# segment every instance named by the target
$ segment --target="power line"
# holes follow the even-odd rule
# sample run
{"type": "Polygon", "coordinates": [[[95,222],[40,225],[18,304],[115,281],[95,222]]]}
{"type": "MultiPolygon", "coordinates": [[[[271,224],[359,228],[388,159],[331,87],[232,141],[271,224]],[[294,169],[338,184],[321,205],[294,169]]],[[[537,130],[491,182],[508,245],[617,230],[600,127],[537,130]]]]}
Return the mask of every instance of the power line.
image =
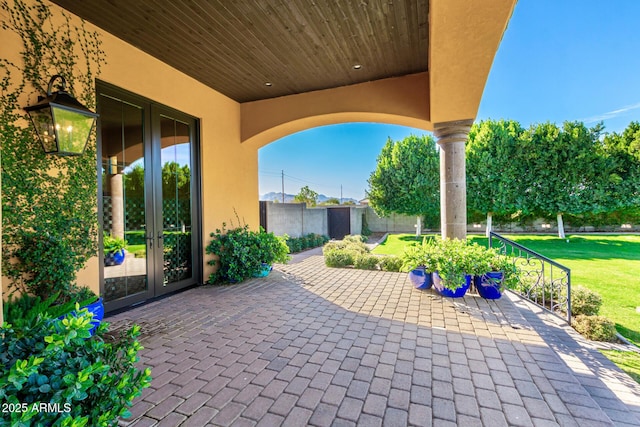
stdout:
{"type": "MultiPolygon", "coordinates": [[[[282,170],[278,172],[267,170],[259,170],[259,174],[264,176],[281,177],[281,192],[284,198],[285,190],[284,192],[285,178],[290,181],[309,184],[321,187],[321,191],[327,193],[332,193],[334,186],[316,182],[294,176],[287,174],[282,170]]],[[[357,190],[351,187],[346,187],[342,184],[335,187],[335,191],[340,191],[340,199],[344,198],[343,194],[345,192],[353,194],[358,194],[362,192],[362,188],[357,190]]]]}
{"type": "Polygon", "coordinates": [[[263,171],[259,171],[260,176],[261,175],[274,176],[281,176],[281,172],[263,171]]]}
{"type": "Polygon", "coordinates": [[[300,178],[294,177],[290,175],[284,174],[284,176],[285,176],[292,180],[302,182],[311,184],[316,185],[324,185],[319,183],[310,181],[300,178]]]}

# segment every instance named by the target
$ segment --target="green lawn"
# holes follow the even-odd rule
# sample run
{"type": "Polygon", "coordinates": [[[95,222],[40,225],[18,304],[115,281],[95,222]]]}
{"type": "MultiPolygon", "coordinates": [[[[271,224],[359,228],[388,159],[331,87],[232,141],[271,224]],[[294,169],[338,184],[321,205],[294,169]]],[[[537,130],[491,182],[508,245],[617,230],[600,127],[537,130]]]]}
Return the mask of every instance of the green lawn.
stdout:
{"type": "MultiPolygon", "coordinates": [[[[570,268],[572,285],[582,285],[600,294],[604,300],[600,313],[616,323],[616,327],[622,335],[640,345],[640,314],[635,309],[640,306],[640,235],[570,235],[567,240],[551,235],[506,235],[506,237],[523,245],[570,268]]],[[[373,253],[402,255],[405,245],[417,242],[414,235],[390,235],[387,240],[375,249],[373,253]]],[[[487,245],[487,239],[483,236],[470,235],[469,240],[487,245]]]]}
{"type": "Polygon", "coordinates": [[[127,251],[134,254],[136,258],[144,258],[146,254],[146,244],[139,244],[137,245],[127,245],[126,248],[127,251]]]}
{"type": "Polygon", "coordinates": [[[637,353],[612,350],[602,350],[601,352],[609,359],[615,363],[619,367],[633,378],[636,382],[640,383],[640,357],[637,353]]]}

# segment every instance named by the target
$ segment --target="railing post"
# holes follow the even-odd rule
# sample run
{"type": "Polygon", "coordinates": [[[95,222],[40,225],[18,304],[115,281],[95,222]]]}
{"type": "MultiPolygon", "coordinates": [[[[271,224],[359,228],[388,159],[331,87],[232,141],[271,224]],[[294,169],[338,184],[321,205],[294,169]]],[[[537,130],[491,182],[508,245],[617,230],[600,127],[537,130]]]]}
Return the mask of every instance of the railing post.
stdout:
{"type": "Polygon", "coordinates": [[[571,326],[571,285],[570,287],[571,281],[571,273],[569,269],[567,272],[567,321],[571,326]]]}

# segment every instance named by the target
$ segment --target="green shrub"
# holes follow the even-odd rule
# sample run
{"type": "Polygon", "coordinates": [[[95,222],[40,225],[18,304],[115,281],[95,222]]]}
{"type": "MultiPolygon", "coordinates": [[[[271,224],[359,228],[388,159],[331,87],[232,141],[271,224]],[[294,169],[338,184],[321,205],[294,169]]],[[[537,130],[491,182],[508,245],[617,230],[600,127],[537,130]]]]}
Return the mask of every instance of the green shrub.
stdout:
{"type": "Polygon", "coordinates": [[[343,241],[347,242],[362,243],[366,243],[368,239],[366,236],[358,235],[346,235],[343,239],[343,241]]]}
{"type": "MultiPolygon", "coordinates": [[[[323,253],[325,257],[325,265],[332,267],[344,267],[354,265],[357,258],[367,255],[371,252],[368,247],[362,240],[361,236],[347,236],[341,241],[331,241],[325,244],[323,248],[323,253]]],[[[365,261],[363,260],[361,265],[370,265],[372,261],[369,260],[365,261]]],[[[376,265],[378,260],[376,256],[376,265]]]]}
{"type": "Polygon", "coordinates": [[[316,234],[312,234],[313,242],[313,247],[318,247],[323,245],[329,241],[330,240],[328,236],[316,234]]]}
{"type": "Polygon", "coordinates": [[[289,248],[291,254],[292,253],[296,253],[301,251],[302,249],[300,240],[297,238],[287,237],[286,243],[289,248]]]}
{"type": "Polygon", "coordinates": [[[17,405],[24,410],[4,413],[0,425],[116,426],[119,417],[129,417],[128,409],[134,398],[140,395],[142,390],[150,385],[151,378],[149,368],[142,370],[135,366],[138,352],[142,348],[137,340],[140,326],[134,326],[126,333],[108,343],[104,339],[109,325],[103,322],[98,328],[94,337],[90,338],[92,314],[76,305],[77,315],[68,315],[64,320],[55,320],[47,313],[28,313],[24,324],[19,327],[6,322],[1,326],[0,355],[0,402],[17,405]],[[57,404],[61,411],[37,411],[37,403],[57,404]]]}
{"type": "Polygon", "coordinates": [[[617,339],[615,324],[604,316],[594,316],[580,315],[573,318],[572,323],[573,328],[588,339],[596,341],[615,342],[617,339]]]}
{"type": "Polygon", "coordinates": [[[10,286],[22,293],[28,293],[46,299],[55,293],[59,293],[60,303],[69,301],[72,289],[74,285],[76,274],[80,267],[80,260],[75,255],[70,241],[60,233],[49,234],[49,232],[40,230],[36,231],[21,230],[16,235],[16,246],[10,254],[17,262],[3,264],[5,274],[11,278],[10,286]]]}
{"type": "Polygon", "coordinates": [[[96,301],[97,297],[87,288],[83,288],[83,291],[78,292],[76,300],[60,304],[55,303],[59,300],[59,293],[55,293],[47,299],[43,300],[37,296],[31,296],[27,294],[23,294],[17,297],[13,295],[9,295],[8,299],[3,304],[3,311],[4,321],[19,329],[27,327],[38,317],[48,313],[53,319],[67,314],[74,310],[76,303],[79,303],[80,307],[84,307],[96,301]]]}
{"type": "Polygon", "coordinates": [[[348,250],[353,252],[362,254],[369,253],[369,249],[364,244],[360,244],[351,242],[337,241],[332,241],[326,244],[325,244],[323,248],[323,252],[335,250],[348,250]]]}
{"type": "Polygon", "coordinates": [[[382,257],[379,261],[380,268],[384,271],[397,272],[401,271],[403,263],[402,259],[396,256],[391,255],[391,256],[382,257]]]}
{"type": "Polygon", "coordinates": [[[335,250],[344,250],[347,246],[344,242],[340,241],[331,241],[333,242],[329,242],[323,246],[323,253],[324,253],[335,250]]]}
{"type": "Polygon", "coordinates": [[[313,233],[308,234],[308,235],[296,238],[292,237],[286,236],[286,243],[289,248],[290,253],[295,253],[309,248],[313,248],[318,247],[323,245],[330,240],[328,236],[320,235],[313,233]]]}
{"type": "Polygon", "coordinates": [[[356,256],[358,254],[350,250],[344,249],[333,249],[324,252],[324,257],[326,266],[331,267],[337,268],[341,268],[350,266],[354,265],[356,256]]]}
{"type": "Polygon", "coordinates": [[[270,265],[274,263],[285,263],[291,258],[288,256],[289,250],[284,237],[277,236],[272,233],[267,233],[261,228],[259,233],[257,234],[259,255],[262,263],[265,263],[270,265]]]}
{"type": "Polygon", "coordinates": [[[354,266],[356,269],[371,270],[377,270],[380,258],[372,254],[367,253],[363,254],[356,255],[354,262],[354,266]]]}
{"type": "Polygon", "coordinates": [[[597,315],[602,304],[602,299],[600,295],[582,286],[576,286],[571,288],[571,311],[574,316],[583,315],[592,316],[597,315]]]}
{"type": "Polygon", "coordinates": [[[258,232],[249,230],[248,224],[227,230],[224,222],[223,227],[210,234],[212,239],[206,248],[206,254],[216,256],[207,263],[216,267],[216,271],[209,276],[209,283],[215,283],[221,281],[226,281],[234,283],[259,275],[263,268],[261,263],[286,262],[287,258],[288,248],[283,238],[275,236],[271,233],[266,233],[262,230],[258,232]]]}
{"type": "Polygon", "coordinates": [[[369,227],[368,222],[366,218],[366,214],[364,212],[362,215],[362,227],[361,234],[366,237],[368,238],[372,233],[371,229],[369,227]]]}

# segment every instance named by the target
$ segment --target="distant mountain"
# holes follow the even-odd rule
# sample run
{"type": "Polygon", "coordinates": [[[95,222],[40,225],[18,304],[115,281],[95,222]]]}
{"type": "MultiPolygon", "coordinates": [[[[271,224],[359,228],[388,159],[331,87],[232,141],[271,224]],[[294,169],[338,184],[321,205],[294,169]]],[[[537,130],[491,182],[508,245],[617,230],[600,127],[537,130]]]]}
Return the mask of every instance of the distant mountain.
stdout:
{"type": "MultiPolygon", "coordinates": [[[[277,200],[278,202],[282,202],[282,192],[270,192],[263,195],[261,195],[259,200],[264,201],[273,201],[277,200]]],[[[284,203],[289,203],[294,201],[294,199],[295,195],[293,195],[285,193],[284,203]]]]}
{"type": "MultiPolygon", "coordinates": [[[[261,195],[259,200],[264,201],[273,201],[282,202],[282,192],[270,192],[263,195],[261,195]]],[[[317,200],[318,205],[325,202],[331,198],[336,198],[340,201],[340,198],[335,196],[329,197],[319,193],[317,200]]],[[[295,195],[285,193],[284,198],[284,203],[293,203],[295,195]]],[[[341,203],[350,202],[357,204],[358,200],[351,198],[343,198],[341,203]]]]}

